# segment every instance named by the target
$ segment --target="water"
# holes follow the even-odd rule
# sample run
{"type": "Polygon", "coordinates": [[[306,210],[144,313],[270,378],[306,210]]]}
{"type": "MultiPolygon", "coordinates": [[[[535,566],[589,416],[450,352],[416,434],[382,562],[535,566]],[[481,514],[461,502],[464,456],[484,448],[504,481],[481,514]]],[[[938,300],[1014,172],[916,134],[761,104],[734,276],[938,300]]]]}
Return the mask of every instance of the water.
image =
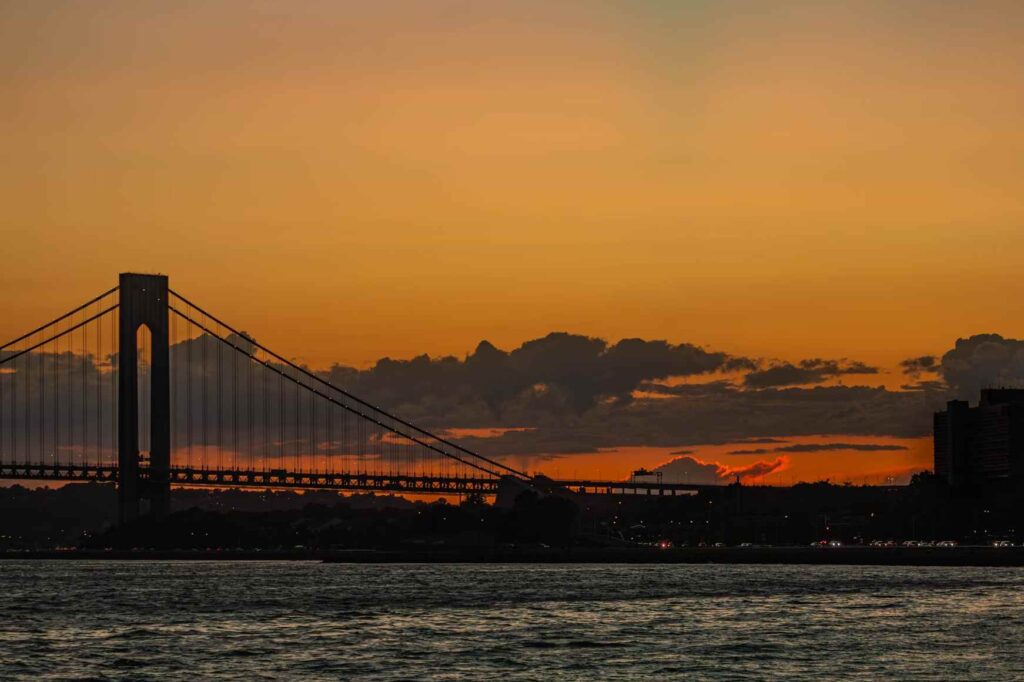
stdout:
{"type": "Polygon", "coordinates": [[[309,562],[126,562],[0,561],[0,679],[43,678],[155,679],[162,678],[439,679],[624,679],[650,677],[700,679],[1024,679],[1024,569],[683,565],[327,565],[309,562]]]}

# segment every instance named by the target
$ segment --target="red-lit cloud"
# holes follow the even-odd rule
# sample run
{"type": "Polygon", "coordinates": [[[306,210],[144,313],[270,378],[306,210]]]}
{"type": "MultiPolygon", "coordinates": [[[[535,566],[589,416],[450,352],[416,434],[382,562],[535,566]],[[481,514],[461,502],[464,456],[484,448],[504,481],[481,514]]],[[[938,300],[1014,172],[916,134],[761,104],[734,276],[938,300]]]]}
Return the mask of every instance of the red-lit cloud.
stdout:
{"type": "Polygon", "coordinates": [[[789,465],[788,457],[779,457],[773,460],[763,460],[740,466],[732,466],[714,461],[706,461],[690,456],[682,456],[655,468],[655,471],[662,473],[665,481],[704,484],[719,484],[731,482],[737,479],[747,482],[761,478],[771,473],[783,470],[789,465]]]}

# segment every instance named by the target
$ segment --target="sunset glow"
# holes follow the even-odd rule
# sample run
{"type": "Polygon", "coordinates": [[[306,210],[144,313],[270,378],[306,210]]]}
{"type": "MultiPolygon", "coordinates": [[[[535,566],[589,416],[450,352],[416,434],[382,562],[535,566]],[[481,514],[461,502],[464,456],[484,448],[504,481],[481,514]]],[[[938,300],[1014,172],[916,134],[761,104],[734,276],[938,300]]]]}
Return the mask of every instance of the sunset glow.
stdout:
{"type": "Polygon", "coordinates": [[[900,482],[930,465],[929,414],[957,389],[914,383],[947,380],[942,370],[908,371],[907,359],[943,356],[959,338],[984,333],[1024,337],[1019,301],[1024,297],[1024,136],[1020,124],[1023,7],[1009,1],[974,4],[857,2],[515,3],[409,2],[280,4],[224,0],[205,3],[14,3],[4,9],[0,50],[7,104],[0,113],[6,140],[0,180],[4,250],[0,336],[10,339],[75,303],[67,292],[103,290],[122,271],[167,272],[174,287],[226,314],[233,325],[313,369],[352,368],[396,410],[465,442],[548,474],[623,477],[638,468],[663,466],[684,450],[727,473],[760,462],[782,462],[749,482],[780,484],[803,480],[900,482]],[[606,340],[640,339],[692,345],[727,358],[680,374],[639,374],[624,385],[588,392],[541,373],[532,391],[493,399],[481,388],[460,403],[416,395],[386,393],[372,372],[380,358],[468,357],[485,338],[504,353],[557,331],[606,340]],[[759,437],[799,444],[892,445],[893,449],[728,454],[741,440],[759,437]],[[782,403],[809,406],[806,424],[744,416],[782,403]],[[825,389],[877,388],[841,405],[825,389]],[[557,413],[546,403],[562,386],[570,406],[557,413]],[[616,404],[621,410],[615,438],[602,430],[616,404]],[[712,385],[696,399],[684,388],[712,385]]]}

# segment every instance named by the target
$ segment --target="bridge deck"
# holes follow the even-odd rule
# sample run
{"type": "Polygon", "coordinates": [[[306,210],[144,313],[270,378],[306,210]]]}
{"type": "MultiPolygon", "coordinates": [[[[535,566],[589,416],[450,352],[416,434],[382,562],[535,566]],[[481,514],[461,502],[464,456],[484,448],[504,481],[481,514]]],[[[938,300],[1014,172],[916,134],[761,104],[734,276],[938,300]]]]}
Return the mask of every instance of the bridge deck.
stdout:
{"type": "MultiPolygon", "coordinates": [[[[283,470],[225,470],[172,467],[169,471],[170,484],[178,486],[356,491],[373,491],[412,494],[482,495],[489,496],[496,494],[500,478],[490,478],[392,475],[380,474],[298,472],[283,470]]],[[[0,480],[35,480],[77,482],[117,482],[119,467],[110,465],[60,465],[27,463],[21,464],[0,463],[0,480]]],[[[552,482],[573,492],[591,494],[672,496],[694,494],[706,486],[687,484],[633,481],[557,480],[552,482]]]]}

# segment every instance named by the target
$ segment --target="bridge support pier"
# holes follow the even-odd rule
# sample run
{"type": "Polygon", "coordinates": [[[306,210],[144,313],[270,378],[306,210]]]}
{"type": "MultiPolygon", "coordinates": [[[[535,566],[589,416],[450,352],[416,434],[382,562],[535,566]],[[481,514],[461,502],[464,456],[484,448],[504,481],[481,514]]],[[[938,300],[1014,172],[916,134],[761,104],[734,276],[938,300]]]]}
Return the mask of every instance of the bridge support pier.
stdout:
{"type": "Polygon", "coordinates": [[[170,402],[168,280],[166,276],[129,274],[120,274],[120,285],[118,379],[119,383],[118,420],[118,485],[119,523],[128,522],[147,512],[156,516],[164,516],[170,512],[170,402]],[[140,397],[139,382],[139,356],[138,331],[144,325],[149,331],[151,349],[145,354],[149,361],[149,395],[140,397]],[[148,429],[149,460],[141,459],[140,436],[148,429]],[[149,423],[141,423],[139,407],[142,399],[148,400],[149,423]]]}

